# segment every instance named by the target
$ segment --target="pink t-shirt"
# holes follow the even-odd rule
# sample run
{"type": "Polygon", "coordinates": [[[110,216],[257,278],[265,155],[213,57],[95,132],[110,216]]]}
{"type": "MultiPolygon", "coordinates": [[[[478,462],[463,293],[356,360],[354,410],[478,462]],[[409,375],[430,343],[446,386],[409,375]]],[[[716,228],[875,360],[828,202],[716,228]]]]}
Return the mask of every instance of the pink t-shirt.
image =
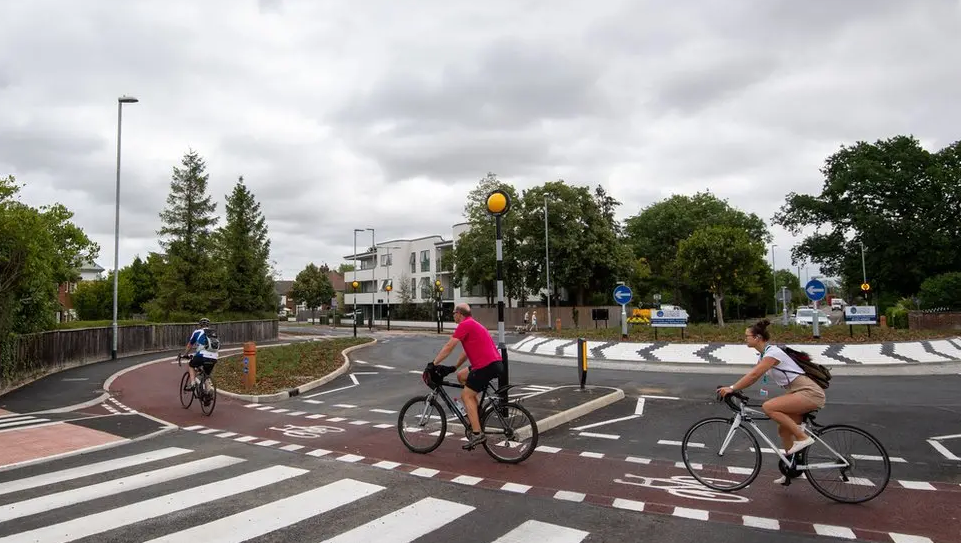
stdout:
{"type": "Polygon", "coordinates": [[[494,362],[501,360],[501,356],[493,339],[487,329],[472,317],[467,317],[459,323],[453,334],[454,338],[460,340],[470,363],[472,370],[478,370],[494,362]]]}

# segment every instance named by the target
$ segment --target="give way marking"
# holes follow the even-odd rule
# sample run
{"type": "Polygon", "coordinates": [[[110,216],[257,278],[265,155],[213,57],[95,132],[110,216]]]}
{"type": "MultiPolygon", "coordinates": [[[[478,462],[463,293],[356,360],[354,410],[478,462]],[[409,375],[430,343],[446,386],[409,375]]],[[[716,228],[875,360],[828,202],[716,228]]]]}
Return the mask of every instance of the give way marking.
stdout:
{"type": "Polygon", "coordinates": [[[607,434],[591,432],[585,432],[585,430],[619,422],[635,419],[642,416],[645,403],[645,398],[638,398],[634,414],[626,416],[575,427],[571,429],[578,432],[578,437],[591,437],[614,440],[619,439],[620,436],[616,434],[607,434]]]}
{"type": "Polygon", "coordinates": [[[931,446],[949,460],[957,461],[961,461],[961,458],[956,455],[943,444],[940,442],[955,439],[961,439],[961,434],[940,436],[929,438],[927,441],[931,446]]]}

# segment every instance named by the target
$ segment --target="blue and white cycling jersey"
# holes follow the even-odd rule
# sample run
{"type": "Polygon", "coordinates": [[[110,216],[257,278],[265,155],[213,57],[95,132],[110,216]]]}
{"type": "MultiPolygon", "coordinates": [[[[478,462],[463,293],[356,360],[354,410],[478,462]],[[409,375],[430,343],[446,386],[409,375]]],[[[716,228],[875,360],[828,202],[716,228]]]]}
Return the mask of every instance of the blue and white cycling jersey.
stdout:
{"type": "Polygon", "coordinates": [[[196,329],[193,333],[189,341],[190,346],[196,349],[196,352],[205,358],[217,360],[219,355],[217,351],[206,349],[207,339],[203,329],[196,329]]]}

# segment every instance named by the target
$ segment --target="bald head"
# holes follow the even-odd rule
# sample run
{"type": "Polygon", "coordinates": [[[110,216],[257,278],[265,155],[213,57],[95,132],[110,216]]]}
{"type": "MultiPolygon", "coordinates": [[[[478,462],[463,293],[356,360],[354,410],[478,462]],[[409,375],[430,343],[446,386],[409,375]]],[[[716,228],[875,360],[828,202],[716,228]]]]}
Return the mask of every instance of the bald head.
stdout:
{"type": "Polygon", "coordinates": [[[466,303],[461,302],[455,305],[454,311],[466,317],[471,316],[471,310],[470,306],[466,303]]]}

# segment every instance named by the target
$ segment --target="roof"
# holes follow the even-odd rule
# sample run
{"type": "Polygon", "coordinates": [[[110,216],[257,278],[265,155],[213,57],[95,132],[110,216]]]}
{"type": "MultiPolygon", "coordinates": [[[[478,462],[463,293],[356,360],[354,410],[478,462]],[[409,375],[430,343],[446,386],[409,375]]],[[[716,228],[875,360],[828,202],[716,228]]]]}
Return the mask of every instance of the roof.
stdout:
{"type": "Polygon", "coordinates": [[[294,281],[292,280],[279,280],[275,282],[275,294],[280,295],[287,295],[293,287],[294,281]]]}

